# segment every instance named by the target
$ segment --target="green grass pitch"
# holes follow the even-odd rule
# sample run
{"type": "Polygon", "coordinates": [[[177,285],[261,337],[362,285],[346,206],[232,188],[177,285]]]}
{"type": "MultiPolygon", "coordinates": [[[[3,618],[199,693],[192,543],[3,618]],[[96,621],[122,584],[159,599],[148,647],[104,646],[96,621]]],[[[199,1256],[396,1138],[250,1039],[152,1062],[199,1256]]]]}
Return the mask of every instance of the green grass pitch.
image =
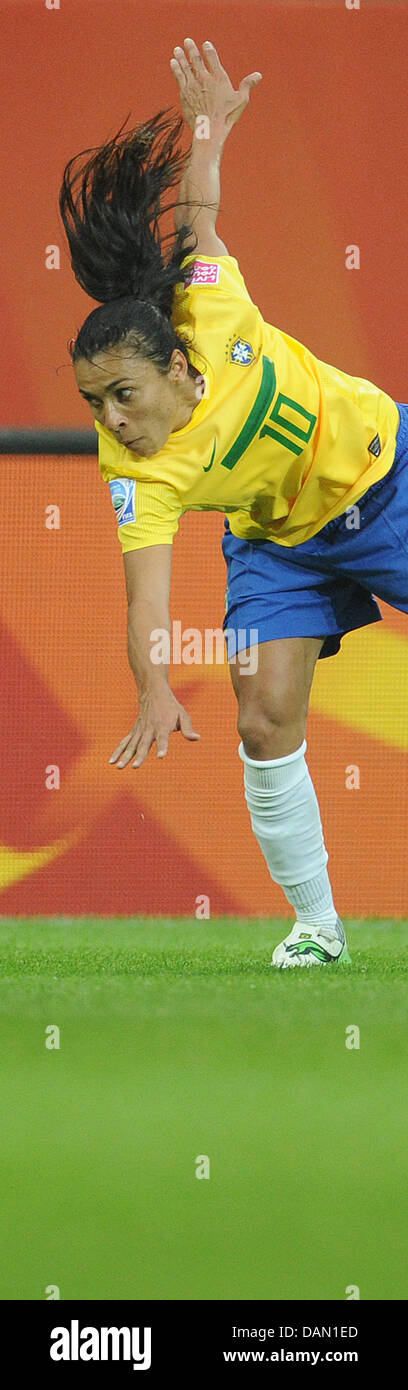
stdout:
{"type": "Polygon", "coordinates": [[[289,920],[30,919],[0,920],[1,1148],[1,1299],[43,1300],[50,1285],[59,1286],[61,1300],[230,1300],[347,1300],[347,1288],[356,1284],[363,1300],[407,1299],[408,1190],[405,1171],[408,1142],[407,1072],[408,922],[345,922],[353,965],[279,971],[269,967],[273,947],[290,928],[289,920]],[[60,1027],[60,1050],[45,1048],[49,1024],[60,1027]],[[195,1177],[199,1154],[210,1158],[210,1179],[195,1177]],[[349,1025],[360,1028],[360,1049],[345,1047],[349,1025]]]}

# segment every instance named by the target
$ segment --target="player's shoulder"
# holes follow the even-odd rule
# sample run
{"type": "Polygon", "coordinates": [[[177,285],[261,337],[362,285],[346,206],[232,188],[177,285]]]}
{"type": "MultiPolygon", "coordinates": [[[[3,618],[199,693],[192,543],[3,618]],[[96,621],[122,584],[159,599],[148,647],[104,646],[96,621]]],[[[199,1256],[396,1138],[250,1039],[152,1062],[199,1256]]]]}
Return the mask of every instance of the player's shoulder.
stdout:
{"type": "Polygon", "coordinates": [[[182,282],[176,288],[176,296],[182,296],[184,292],[189,291],[191,296],[195,291],[205,290],[249,298],[248,291],[236,257],[232,256],[228,253],[218,255],[196,251],[187,255],[183,260],[181,268],[189,270],[183,286],[182,282]]]}

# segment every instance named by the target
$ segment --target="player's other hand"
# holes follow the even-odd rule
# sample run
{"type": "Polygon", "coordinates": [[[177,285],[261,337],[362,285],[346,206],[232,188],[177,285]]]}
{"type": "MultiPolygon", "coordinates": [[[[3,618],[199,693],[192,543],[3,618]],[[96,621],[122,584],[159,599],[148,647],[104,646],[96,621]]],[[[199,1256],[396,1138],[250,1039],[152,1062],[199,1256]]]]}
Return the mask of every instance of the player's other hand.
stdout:
{"type": "Polygon", "coordinates": [[[131,732],[122,739],[109,760],[121,768],[127,765],[133,760],[133,767],[140,767],[144,761],[155,741],[157,746],[157,757],[161,758],[167,754],[170,734],[178,730],[189,740],[196,740],[201,737],[193,728],[190,716],[171,691],[169,686],[164,685],[139,696],[140,714],[131,732]]]}
{"type": "Polygon", "coordinates": [[[194,131],[198,117],[207,116],[213,129],[222,129],[226,135],[239,118],[248,103],[252,89],[262,80],[262,74],[257,71],[243,78],[237,91],[221,64],[216,48],[208,41],[202,45],[202,54],[192,38],[185,38],[184,47],[176,46],[170,65],[179,87],[183,114],[190,128],[194,131]]]}

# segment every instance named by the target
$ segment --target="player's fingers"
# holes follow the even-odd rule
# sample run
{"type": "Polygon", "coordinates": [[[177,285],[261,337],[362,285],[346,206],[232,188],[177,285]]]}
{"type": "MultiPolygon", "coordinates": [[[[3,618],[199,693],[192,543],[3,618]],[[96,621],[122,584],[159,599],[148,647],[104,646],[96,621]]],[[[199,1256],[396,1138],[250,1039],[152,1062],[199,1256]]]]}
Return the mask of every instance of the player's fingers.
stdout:
{"type": "Polygon", "coordinates": [[[126,747],[132,735],[129,734],[123,738],[109,759],[110,764],[111,763],[115,762],[122,752],[126,747]]]}
{"type": "Polygon", "coordinates": [[[181,72],[182,80],[187,80],[190,72],[190,66],[183,48],[179,46],[176,46],[173,51],[174,57],[181,72]]]}
{"type": "Polygon", "coordinates": [[[203,59],[195,42],[190,38],[186,38],[184,41],[184,45],[193,73],[198,79],[202,79],[203,76],[207,75],[207,71],[203,59]]]}
{"type": "Polygon", "coordinates": [[[170,61],[170,66],[180,88],[181,89],[185,84],[185,80],[181,66],[177,59],[173,58],[170,61]]]}
{"type": "Polygon", "coordinates": [[[205,41],[203,44],[203,52],[210,71],[219,74],[224,74],[225,70],[222,65],[217,52],[213,44],[209,41],[205,41]]]}
{"type": "Polygon", "coordinates": [[[192,721],[186,710],[180,711],[178,723],[181,731],[186,738],[193,740],[199,739],[200,735],[193,729],[192,721]]]}
{"type": "MultiPolygon", "coordinates": [[[[127,765],[137,750],[142,737],[146,731],[141,724],[139,728],[137,723],[130,735],[122,742],[118,749],[119,759],[117,766],[121,768],[127,765]]],[[[150,736],[153,737],[153,731],[150,736]]]]}
{"type": "MultiPolygon", "coordinates": [[[[129,743],[127,749],[122,754],[117,765],[120,768],[127,766],[134,756],[136,752],[139,752],[143,740],[139,734],[133,738],[129,743]]],[[[152,740],[152,735],[149,744],[150,748],[152,740]]]]}
{"type": "Polygon", "coordinates": [[[169,734],[168,730],[158,731],[156,736],[157,752],[157,757],[160,758],[164,757],[168,753],[169,739],[169,734]]]}
{"type": "Polygon", "coordinates": [[[258,84],[262,79],[262,74],[258,72],[254,72],[242,80],[239,89],[239,93],[246,96],[248,100],[254,86],[258,84]]]}
{"type": "Polygon", "coordinates": [[[154,738],[154,732],[150,733],[145,733],[138,746],[136,758],[134,758],[132,753],[133,760],[132,766],[137,767],[141,766],[150,751],[154,738]]]}

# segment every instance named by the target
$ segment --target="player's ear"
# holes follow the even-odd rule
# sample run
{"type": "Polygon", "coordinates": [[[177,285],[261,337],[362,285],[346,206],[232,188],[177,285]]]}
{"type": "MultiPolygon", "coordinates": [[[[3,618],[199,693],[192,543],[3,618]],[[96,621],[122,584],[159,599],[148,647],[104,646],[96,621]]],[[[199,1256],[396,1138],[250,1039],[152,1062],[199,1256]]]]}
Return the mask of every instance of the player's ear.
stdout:
{"type": "Polygon", "coordinates": [[[187,360],[183,352],[179,349],[175,348],[172,354],[170,366],[170,371],[173,377],[178,380],[182,380],[188,375],[188,365],[187,360]]]}

